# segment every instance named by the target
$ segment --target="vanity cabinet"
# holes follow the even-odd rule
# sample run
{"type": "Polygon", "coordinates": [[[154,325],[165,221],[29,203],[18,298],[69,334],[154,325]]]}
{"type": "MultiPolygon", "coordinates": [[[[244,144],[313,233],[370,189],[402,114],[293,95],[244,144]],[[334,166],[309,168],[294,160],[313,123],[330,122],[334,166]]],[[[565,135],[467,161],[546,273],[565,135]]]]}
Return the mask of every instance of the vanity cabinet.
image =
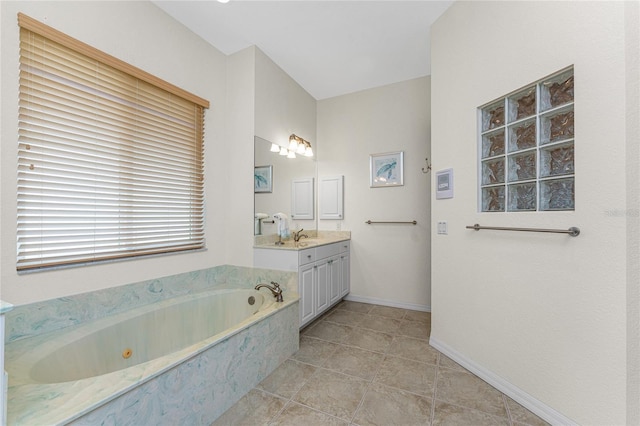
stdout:
{"type": "Polygon", "coordinates": [[[350,290],[350,241],[341,241],[339,242],[298,250],[289,250],[267,249],[258,248],[254,249],[254,266],[262,268],[293,270],[298,272],[298,290],[300,298],[300,328],[304,327],[346,296],[350,290]]]}

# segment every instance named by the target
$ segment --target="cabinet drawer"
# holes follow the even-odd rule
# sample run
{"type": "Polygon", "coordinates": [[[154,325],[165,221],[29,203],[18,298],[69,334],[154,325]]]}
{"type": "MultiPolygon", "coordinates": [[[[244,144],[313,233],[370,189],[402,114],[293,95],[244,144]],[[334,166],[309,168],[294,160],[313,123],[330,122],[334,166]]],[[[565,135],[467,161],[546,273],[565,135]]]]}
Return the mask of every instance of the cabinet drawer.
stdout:
{"type": "Polygon", "coordinates": [[[298,256],[299,254],[299,266],[300,266],[313,262],[315,262],[316,258],[316,248],[310,248],[312,249],[307,249],[299,251],[298,256]]]}
{"type": "Polygon", "coordinates": [[[338,243],[334,243],[316,247],[316,258],[321,259],[336,255],[341,252],[343,246],[342,241],[338,243]]]}
{"type": "Polygon", "coordinates": [[[351,251],[350,250],[350,241],[348,240],[344,241],[342,241],[338,243],[335,244],[338,244],[340,247],[340,252],[342,253],[351,251]]]}

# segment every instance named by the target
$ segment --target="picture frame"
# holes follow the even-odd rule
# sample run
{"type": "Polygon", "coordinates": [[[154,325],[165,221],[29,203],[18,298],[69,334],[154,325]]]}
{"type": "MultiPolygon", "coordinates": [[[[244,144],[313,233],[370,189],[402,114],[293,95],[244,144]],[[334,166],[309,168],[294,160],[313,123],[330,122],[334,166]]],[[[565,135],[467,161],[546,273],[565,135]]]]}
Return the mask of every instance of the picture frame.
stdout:
{"type": "Polygon", "coordinates": [[[263,166],[254,166],[254,193],[271,193],[273,190],[273,165],[267,165],[263,166]]]}
{"type": "Polygon", "coordinates": [[[384,187],[403,186],[403,151],[396,152],[390,152],[370,155],[370,187],[373,188],[384,187]]]}
{"type": "Polygon", "coordinates": [[[436,172],[436,199],[444,199],[453,198],[453,170],[451,167],[450,169],[446,169],[436,172]]]}

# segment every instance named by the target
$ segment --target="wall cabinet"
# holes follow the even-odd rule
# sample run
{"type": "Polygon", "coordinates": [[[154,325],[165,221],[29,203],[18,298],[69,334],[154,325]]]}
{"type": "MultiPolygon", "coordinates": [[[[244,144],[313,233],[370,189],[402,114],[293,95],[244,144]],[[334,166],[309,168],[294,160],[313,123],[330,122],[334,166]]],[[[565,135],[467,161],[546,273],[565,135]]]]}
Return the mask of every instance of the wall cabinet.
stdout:
{"type": "Polygon", "coordinates": [[[314,219],[314,180],[311,176],[310,178],[302,178],[293,180],[291,190],[291,218],[299,220],[305,219],[314,219]]]}
{"type": "Polygon", "coordinates": [[[262,268],[293,270],[298,271],[298,289],[300,297],[300,328],[302,328],[345,297],[350,292],[350,241],[342,241],[297,251],[254,248],[254,266],[262,268]]]}
{"type": "Polygon", "coordinates": [[[320,178],[319,193],[319,219],[326,219],[343,220],[343,183],[344,177],[342,176],[328,177],[320,178]]]}

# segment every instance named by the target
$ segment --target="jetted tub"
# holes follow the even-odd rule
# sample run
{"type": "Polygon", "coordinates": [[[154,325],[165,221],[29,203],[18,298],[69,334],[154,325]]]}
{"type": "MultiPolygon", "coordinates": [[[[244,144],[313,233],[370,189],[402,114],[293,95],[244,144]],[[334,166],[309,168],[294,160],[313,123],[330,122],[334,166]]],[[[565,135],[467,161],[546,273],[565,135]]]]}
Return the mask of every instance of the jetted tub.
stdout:
{"type": "Polygon", "coordinates": [[[297,331],[297,297],[278,304],[267,288],[260,291],[249,289],[224,289],[178,297],[84,324],[9,343],[6,348],[6,367],[9,377],[8,424],[100,424],[106,421],[118,424],[209,424],[297,349],[297,335],[288,330],[297,331]]]}

